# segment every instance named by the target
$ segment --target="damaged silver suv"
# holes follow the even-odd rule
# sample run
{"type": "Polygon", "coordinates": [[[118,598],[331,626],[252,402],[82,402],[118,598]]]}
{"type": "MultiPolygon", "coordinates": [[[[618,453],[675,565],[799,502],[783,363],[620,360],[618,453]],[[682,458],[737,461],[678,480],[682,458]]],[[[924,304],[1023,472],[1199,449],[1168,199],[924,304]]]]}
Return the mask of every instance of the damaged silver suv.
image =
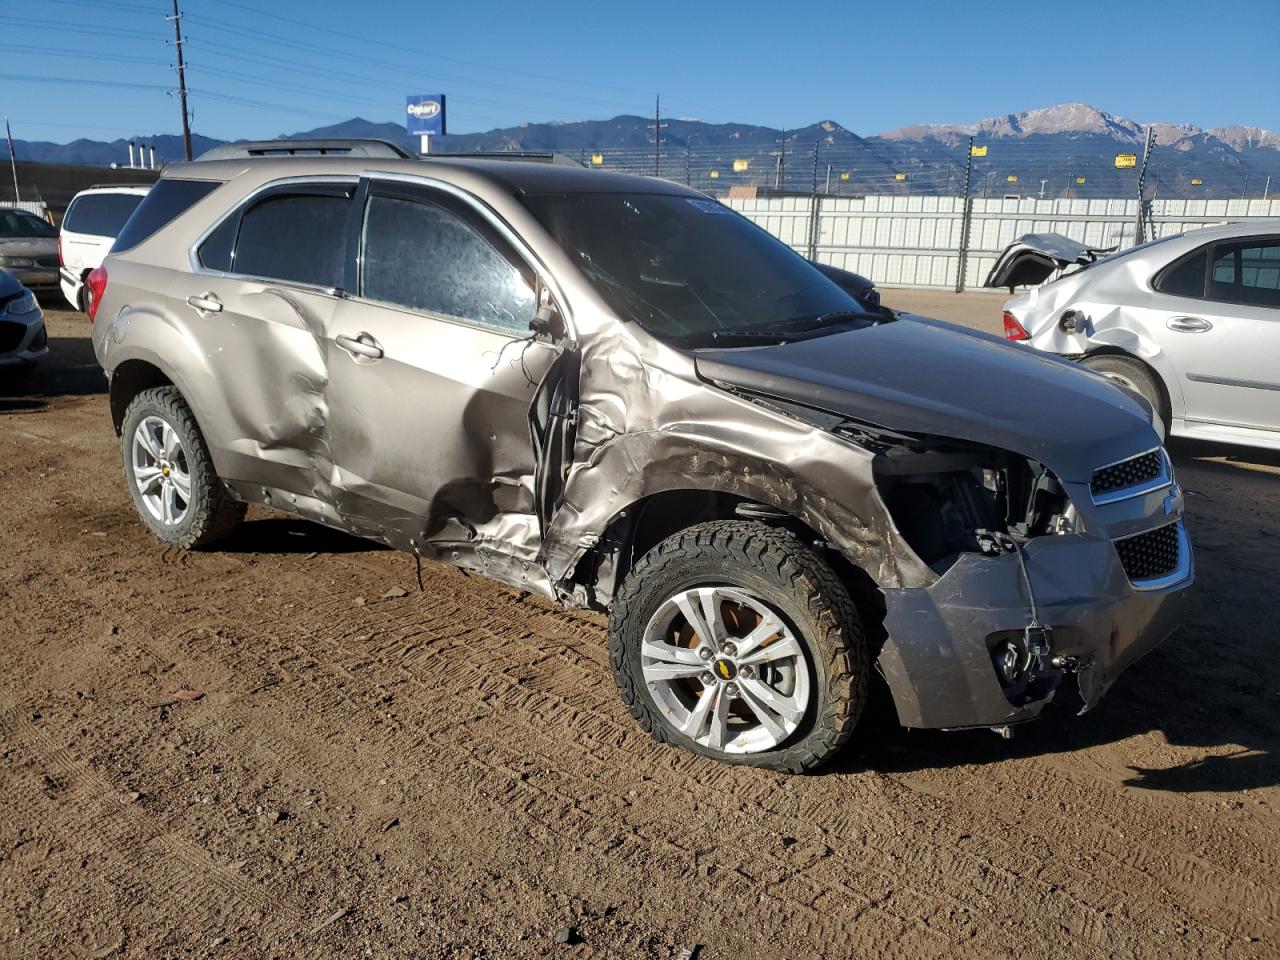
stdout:
{"type": "Polygon", "coordinates": [[[110,378],[110,412],[121,439],[125,482],[143,522],[166,544],[203,547],[230,533],[249,503],[266,504],[569,604],[609,611],[609,659],[627,709],[655,738],[722,760],[799,772],[820,765],[849,738],[865,706],[873,663],[884,678],[902,724],[916,728],[1009,727],[1069,691],[1090,708],[1124,668],[1175,629],[1193,573],[1179,489],[1149,411],[1132,395],[1068,363],[924,319],[866,312],[854,297],[779,241],[715,201],[671,183],[545,163],[347,156],[213,161],[169,166],[89,281],[94,347],[110,378]]]}

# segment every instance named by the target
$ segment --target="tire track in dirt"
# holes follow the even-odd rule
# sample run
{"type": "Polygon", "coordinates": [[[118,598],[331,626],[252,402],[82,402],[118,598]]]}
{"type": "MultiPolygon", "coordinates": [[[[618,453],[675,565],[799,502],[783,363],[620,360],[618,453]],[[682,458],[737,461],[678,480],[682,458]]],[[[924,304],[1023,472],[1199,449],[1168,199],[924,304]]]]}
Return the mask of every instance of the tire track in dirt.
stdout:
{"type": "MultiPolygon", "coordinates": [[[[29,757],[33,768],[23,780],[28,789],[15,798],[10,812],[29,822],[60,825],[66,834],[93,837],[99,851],[109,852],[132,887],[130,900],[155,904],[168,918],[198,930],[198,939],[208,944],[226,930],[232,914],[242,923],[256,917],[257,929],[273,942],[282,942],[300,926],[280,900],[212,858],[206,850],[176,835],[128,799],[114,784],[56,744],[29,719],[25,709],[8,694],[0,694],[0,733],[29,757]]],[[[315,952],[304,947],[293,951],[296,956],[312,956],[315,952]]]]}

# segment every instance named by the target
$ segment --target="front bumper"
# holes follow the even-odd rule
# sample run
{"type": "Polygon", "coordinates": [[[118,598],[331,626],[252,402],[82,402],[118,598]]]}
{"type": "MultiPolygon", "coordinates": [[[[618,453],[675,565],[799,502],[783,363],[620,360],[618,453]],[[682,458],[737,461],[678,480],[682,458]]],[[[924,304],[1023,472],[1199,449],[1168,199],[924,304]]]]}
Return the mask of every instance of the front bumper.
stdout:
{"type": "Polygon", "coordinates": [[[11,274],[16,277],[21,284],[29,288],[50,288],[60,286],[60,275],[57,267],[36,266],[28,268],[4,268],[11,274]]]}
{"type": "MultiPolygon", "coordinates": [[[[886,640],[877,662],[890,688],[901,724],[916,728],[950,728],[1000,726],[1032,719],[1051,701],[1065,672],[1058,671],[1032,689],[1032,696],[1006,694],[990,655],[1001,634],[1020,633],[1029,622],[1029,602],[1016,555],[987,556],[967,553],[930,587],[886,591],[886,640]]],[[[1157,589],[1135,589],[1127,579],[1112,541],[1081,535],[1035,537],[1023,549],[1042,622],[1052,628],[1052,657],[1072,658],[1079,666],[1079,686],[1086,710],[1094,706],[1123,670],[1161,642],[1179,626],[1185,616],[1186,592],[1195,575],[1188,542],[1184,578],[1157,589]]]]}
{"type": "Polygon", "coordinates": [[[31,366],[49,353],[48,340],[42,312],[37,309],[29,313],[16,315],[0,312],[0,368],[31,366]]]}

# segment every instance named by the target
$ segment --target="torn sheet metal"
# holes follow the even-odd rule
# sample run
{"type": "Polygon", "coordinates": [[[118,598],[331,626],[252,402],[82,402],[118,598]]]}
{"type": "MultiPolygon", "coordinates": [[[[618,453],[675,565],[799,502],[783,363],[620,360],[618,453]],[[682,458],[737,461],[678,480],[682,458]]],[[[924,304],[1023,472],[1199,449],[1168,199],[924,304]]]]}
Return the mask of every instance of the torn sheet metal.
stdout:
{"type": "Polygon", "coordinates": [[[1116,247],[1100,248],[1087,246],[1060,233],[1028,234],[1018,238],[998,256],[983,285],[989,288],[1008,287],[1011,291],[1018,286],[1035,286],[1045,281],[1054,273],[1071,267],[1089,265],[1116,247]]]}

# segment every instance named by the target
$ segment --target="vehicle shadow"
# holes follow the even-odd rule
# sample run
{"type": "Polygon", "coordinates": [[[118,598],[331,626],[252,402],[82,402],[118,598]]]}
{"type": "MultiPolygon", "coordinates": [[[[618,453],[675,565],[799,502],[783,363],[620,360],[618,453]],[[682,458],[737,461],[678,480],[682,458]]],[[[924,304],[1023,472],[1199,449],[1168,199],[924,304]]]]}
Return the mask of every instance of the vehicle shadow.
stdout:
{"type": "Polygon", "coordinates": [[[85,336],[53,336],[49,338],[49,353],[28,377],[12,377],[0,372],[0,413],[38,412],[44,409],[50,399],[63,396],[85,396],[105,393],[107,389],[106,377],[96,360],[89,337],[85,336]]]}
{"type": "Polygon", "coordinates": [[[389,550],[385,545],[307,520],[295,517],[270,516],[250,519],[239,526],[229,538],[218,543],[217,552],[234,553],[281,554],[304,555],[314,553],[340,554],[389,550]]]}

